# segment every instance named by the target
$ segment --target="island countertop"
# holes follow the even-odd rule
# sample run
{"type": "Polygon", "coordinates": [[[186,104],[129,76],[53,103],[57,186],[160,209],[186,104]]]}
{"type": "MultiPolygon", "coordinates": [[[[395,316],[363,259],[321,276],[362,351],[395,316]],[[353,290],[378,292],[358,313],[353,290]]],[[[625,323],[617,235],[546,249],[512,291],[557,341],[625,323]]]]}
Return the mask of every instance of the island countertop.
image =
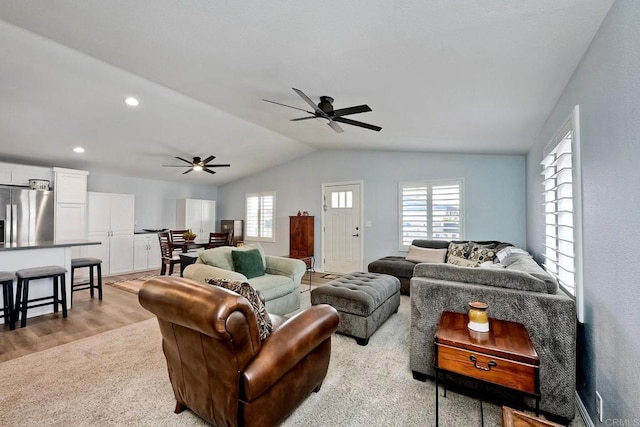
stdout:
{"type": "Polygon", "coordinates": [[[0,244],[0,251],[28,250],[31,249],[58,248],[62,248],[76,246],[98,245],[102,243],[100,241],[80,240],[66,240],[64,241],[51,241],[31,242],[7,244],[0,244]]]}

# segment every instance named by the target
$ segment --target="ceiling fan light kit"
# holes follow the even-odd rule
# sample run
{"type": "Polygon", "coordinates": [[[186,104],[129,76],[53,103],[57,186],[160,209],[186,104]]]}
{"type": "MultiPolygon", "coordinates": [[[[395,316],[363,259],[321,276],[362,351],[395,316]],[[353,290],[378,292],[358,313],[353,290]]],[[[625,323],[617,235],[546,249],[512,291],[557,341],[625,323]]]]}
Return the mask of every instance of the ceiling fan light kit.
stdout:
{"type": "Polygon", "coordinates": [[[317,105],[303,92],[297,88],[292,88],[302,99],[314,109],[314,111],[309,111],[296,107],[265,99],[263,101],[303,111],[311,115],[304,117],[291,119],[291,121],[298,121],[319,118],[323,118],[328,120],[328,125],[336,132],[341,133],[345,131],[337,123],[347,124],[379,132],[382,128],[378,126],[346,118],[343,116],[373,111],[368,105],[362,105],[334,110],[333,104],[334,100],[331,96],[321,96],[320,101],[317,105]]]}
{"type": "MultiPolygon", "coordinates": [[[[193,157],[192,161],[187,160],[181,157],[174,157],[177,159],[189,164],[188,169],[181,174],[187,174],[193,171],[204,171],[210,174],[215,174],[216,172],[209,168],[230,167],[230,164],[210,164],[208,163],[217,157],[212,155],[203,160],[199,157],[193,157]]],[[[164,167],[185,167],[185,165],[161,165],[164,167]]]]}

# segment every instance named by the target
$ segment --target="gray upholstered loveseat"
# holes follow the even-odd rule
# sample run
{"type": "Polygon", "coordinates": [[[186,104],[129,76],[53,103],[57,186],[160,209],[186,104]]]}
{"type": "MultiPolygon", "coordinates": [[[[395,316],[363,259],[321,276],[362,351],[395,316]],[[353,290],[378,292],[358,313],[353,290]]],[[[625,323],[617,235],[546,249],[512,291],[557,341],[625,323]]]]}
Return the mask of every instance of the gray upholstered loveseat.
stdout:
{"type": "Polygon", "coordinates": [[[470,301],[483,301],[489,304],[489,315],[495,318],[523,323],[526,327],[540,358],[541,410],[568,420],[575,417],[576,350],[576,314],[574,301],[558,288],[555,280],[542,269],[533,259],[526,255],[514,255],[505,268],[460,267],[452,264],[417,264],[410,281],[411,303],[410,366],[416,380],[434,376],[434,336],[442,311],[466,312],[470,301]]]}
{"type": "Polygon", "coordinates": [[[251,286],[260,291],[265,300],[265,305],[268,312],[272,314],[284,315],[300,308],[299,290],[301,279],[307,270],[304,262],[296,259],[265,255],[262,248],[259,244],[248,244],[241,248],[225,246],[201,251],[195,264],[189,265],[183,273],[184,277],[204,283],[208,278],[218,278],[248,282],[251,286]],[[250,250],[259,249],[265,269],[265,274],[260,276],[249,279],[242,274],[235,271],[231,252],[235,250],[250,250]]]}

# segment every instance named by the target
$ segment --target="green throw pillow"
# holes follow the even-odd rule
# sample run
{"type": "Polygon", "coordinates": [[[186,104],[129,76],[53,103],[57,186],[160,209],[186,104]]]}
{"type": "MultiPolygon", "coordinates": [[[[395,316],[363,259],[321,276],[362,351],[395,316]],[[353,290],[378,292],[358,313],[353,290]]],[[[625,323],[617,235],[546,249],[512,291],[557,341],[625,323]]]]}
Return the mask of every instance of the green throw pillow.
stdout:
{"type": "Polygon", "coordinates": [[[236,250],[232,251],[232,258],[235,271],[242,274],[249,279],[256,277],[263,276],[265,273],[265,269],[259,249],[252,249],[254,250],[242,251],[236,250]]]}

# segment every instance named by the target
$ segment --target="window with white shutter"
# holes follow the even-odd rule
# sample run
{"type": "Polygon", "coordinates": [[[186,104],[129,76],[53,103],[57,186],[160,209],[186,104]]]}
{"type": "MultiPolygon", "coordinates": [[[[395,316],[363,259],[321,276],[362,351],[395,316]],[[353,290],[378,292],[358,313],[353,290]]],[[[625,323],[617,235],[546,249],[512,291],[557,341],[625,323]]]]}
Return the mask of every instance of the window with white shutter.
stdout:
{"type": "Polygon", "coordinates": [[[275,241],[275,192],[269,192],[267,193],[254,193],[246,195],[246,236],[247,240],[262,241],[275,241]]]}
{"type": "Polygon", "coordinates": [[[572,115],[565,123],[544,150],[542,165],[542,176],[545,233],[544,246],[544,269],[558,279],[559,284],[564,291],[576,298],[577,304],[578,318],[582,320],[582,269],[581,185],[579,147],[579,132],[578,128],[579,110],[577,105],[572,115]]]}
{"type": "Polygon", "coordinates": [[[463,232],[462,179],[457,180],[431,182],[401,183],[399,187],[400,199],[399,213],[400,221],[400,250],[406,250],[414,239],[447,240],[456,240],[462,238],[463,232]]]}

